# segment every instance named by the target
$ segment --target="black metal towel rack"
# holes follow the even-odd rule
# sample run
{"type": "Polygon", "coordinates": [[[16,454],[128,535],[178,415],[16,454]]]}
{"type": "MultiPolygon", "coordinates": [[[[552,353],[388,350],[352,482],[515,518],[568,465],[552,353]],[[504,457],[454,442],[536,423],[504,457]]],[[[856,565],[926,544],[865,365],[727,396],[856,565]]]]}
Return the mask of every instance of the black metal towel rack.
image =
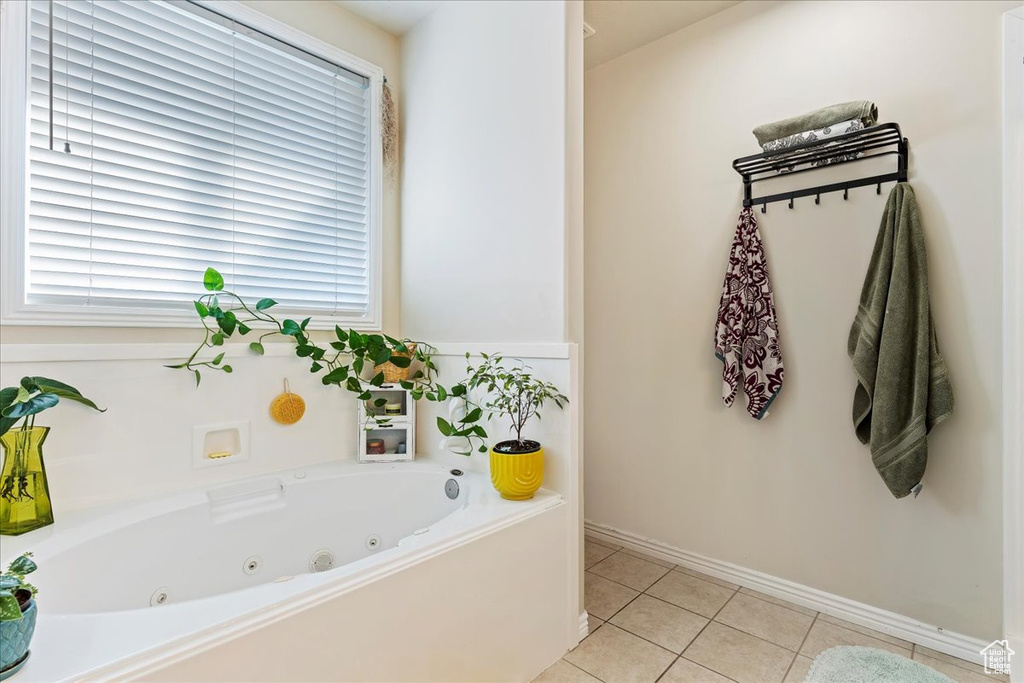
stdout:
{"type": "Polygon", "coordinates": [[[742,176],[744,188],[743,207],[761,205],[764,214],[768,203],[788,200],[791,210],[795,198],[815,196],[815,204],[820,204],[820,194],[843,191],[844,199],[848,199],[850,188],[875,185],[880,195],[882,183],[907,181],[909,143],[896,123],[885,123],[825,139],[802,144],[788,149],[734,159],[733,168],[742,176]],[[771,178],[793,176],[822,168],[841,165],[889,155],[896,155],[897,168],[895,172],[755,197],[753,195],[753,184],[771,178]],[[859,153],[851,159],[852,153],[859,153]],[[825,165],[825,160],[833,160],[825,165]],[[780,169],[788,169],[781,174],[780,169]]]}

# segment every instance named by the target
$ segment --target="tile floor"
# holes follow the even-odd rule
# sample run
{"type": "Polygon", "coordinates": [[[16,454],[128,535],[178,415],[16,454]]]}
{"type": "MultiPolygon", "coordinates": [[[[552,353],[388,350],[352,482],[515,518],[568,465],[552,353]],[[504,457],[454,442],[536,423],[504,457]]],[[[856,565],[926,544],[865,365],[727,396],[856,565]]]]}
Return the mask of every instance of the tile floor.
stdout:
{"type": "Polygon", "coordinates": [[[862,645],[881,648],[918,660],[961,683],[1006,682],[1006,677],[986,676],[980,666],[823,614],[587,536],[585,547],[585,608],[589,614],[590,636],[534,680],[539,683],[655,683],[802,683],[814,657],[823,650],[838,645],[862,645]]]}

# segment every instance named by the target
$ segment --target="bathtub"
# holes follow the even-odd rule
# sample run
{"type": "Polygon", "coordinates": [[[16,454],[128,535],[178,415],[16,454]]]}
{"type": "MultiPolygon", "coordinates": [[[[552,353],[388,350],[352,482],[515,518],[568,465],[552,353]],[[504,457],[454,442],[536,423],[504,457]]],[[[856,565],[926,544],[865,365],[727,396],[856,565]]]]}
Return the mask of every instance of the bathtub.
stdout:
{"type": "Polygon", "coordinates": [[[102,680],[142,676],[224,641],[234,639],[337,596],[351,593],[397,572],[412,572],[420,562],[563,504],[560,495],[542,490],[531,502],[502,501],[484,475],[427,462],[376,464],[338,462],[297,469],[157,499],[59,515],[55,525],[20,537],[3,539],[3,563],[31,549],[41,569],[31,578],[39,590],[40,616],[31,656],[17,681],[102,680]]]}

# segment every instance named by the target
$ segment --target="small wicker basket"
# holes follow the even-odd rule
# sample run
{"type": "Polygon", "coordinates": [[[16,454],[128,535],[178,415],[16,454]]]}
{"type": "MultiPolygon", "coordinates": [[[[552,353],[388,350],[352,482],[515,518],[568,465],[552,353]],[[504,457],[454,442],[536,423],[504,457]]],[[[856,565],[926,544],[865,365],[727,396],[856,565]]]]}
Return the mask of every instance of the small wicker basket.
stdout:
{"type": "MultiPolygon", "coordinates": [[[[410,373],[410,367],[400,368],[389,361],[385,363],[375,366],[375,373],[383,372],[385,383],[393,384],[402,382],[408,380],[410,373]]],[[[416,344],[407,344],[408,352],[404,353],[396,351],[392,351],[392,356],[399,356],[411,358],[416,348],[416,344]]]]}

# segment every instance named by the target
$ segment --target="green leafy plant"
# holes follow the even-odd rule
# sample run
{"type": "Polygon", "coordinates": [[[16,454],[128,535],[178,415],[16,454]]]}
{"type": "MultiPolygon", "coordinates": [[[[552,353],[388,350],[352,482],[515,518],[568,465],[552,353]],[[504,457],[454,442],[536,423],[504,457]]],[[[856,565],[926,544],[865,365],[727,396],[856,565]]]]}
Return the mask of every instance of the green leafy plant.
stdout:
{"type": "Polygon", "coordinates": [[[26,552],[12,561],[9,565],[7,571],[0,575],[0,621],[9,621],[21,619],[23,615],[23,609],[37,592],[36,588],[25,580],[25,576],[37,570],[37,564],[31,559],[32,553],[26,552]]]}
{"type": "Polygon", "coordinates": [[[480,441],[479,451],[486,452],[486,447],[481,441],[488,436],[481,426],[475,423],[485,416],[489,422],[496,416],[507,418],[511,423],[510,429],[515,435],[515,439],[500,442],[494,446],[495,450],[515,453],[532,451],[540,444],[523,438],[523,431],[530,418],[541,419],[540,409],[549,401],[555,403],[561,410],[569,399],[554,385],[536,378],[532,373],[532,369],[516,358],[511,366],[504,365],[505,358],[500,355],[481,354],[483,362],[475,366],[469,362],[471,357],[467,352],[467,379],[452,388],[452,394],[466,400],[468,424],[452,423],[438,417],[438,429],[447,436],[465,438],[471,447],[480,441]]]}
{"type": "MultiPolygon", "coordinates": [[[[217,353],[211,360],[201,360],[200,355],[206,348],[214,352],[236,333],[242,337],[251,333],[258,335],[248,348],[257,355],[265,354],[264,339],[281,335],[294,341],[294,355],[309,361],[311,373],[323,373],[321,380],[324,385],[336,385],[350,392],[367,404],[367,414],[374,424],[387,424],[391,419],[376,412],[387,403],[385,398],[373,398],[372,389],[385,383],[384,371],[378,371],[366,380],[363,374],[388,362],[400,368],[410,368],[409,379],[400,383],[415,400],[445,401],[453,394],[437,381],[437,368],[433,360],[435,348],[425,342],[395,338],[385,334],[364,333],[335,326],[333,339],[325,344],[314,341],[306,330],[312,318],[279,320],[269,312],[278,302],[266,297],[251,305],[225,287],[224,277],[213,268],[207,268],[202,282],[208,293],[193,302],[204,328],[204,338],[187,361],[165,367],[193,371],[197,387],[201,380],[201,369],[231,373],[233,368],[223,362],[224,352],[217,353]]],[[[461,428],[468,426],[468,422],[459,422],[461,428]]]]}
{"type": "Polygon", "coordinates": [[[0,483],[0,496],[8,500],[23,500],[27,494],[27,476],[28,456],[31,445],[31,433],[35,426],[35,415],[56,406],[64,399],[82,404],[100,412],[105,412],[92,401],[84,396],[75,388],[62,382],[48,378],[27,376],[22,378],[19,386],[0,389],[0,436],[4,435],[21,421],[20,432],[16,435],[14,451],[7,456],[12,458],[12,467],[0,483]]]}

